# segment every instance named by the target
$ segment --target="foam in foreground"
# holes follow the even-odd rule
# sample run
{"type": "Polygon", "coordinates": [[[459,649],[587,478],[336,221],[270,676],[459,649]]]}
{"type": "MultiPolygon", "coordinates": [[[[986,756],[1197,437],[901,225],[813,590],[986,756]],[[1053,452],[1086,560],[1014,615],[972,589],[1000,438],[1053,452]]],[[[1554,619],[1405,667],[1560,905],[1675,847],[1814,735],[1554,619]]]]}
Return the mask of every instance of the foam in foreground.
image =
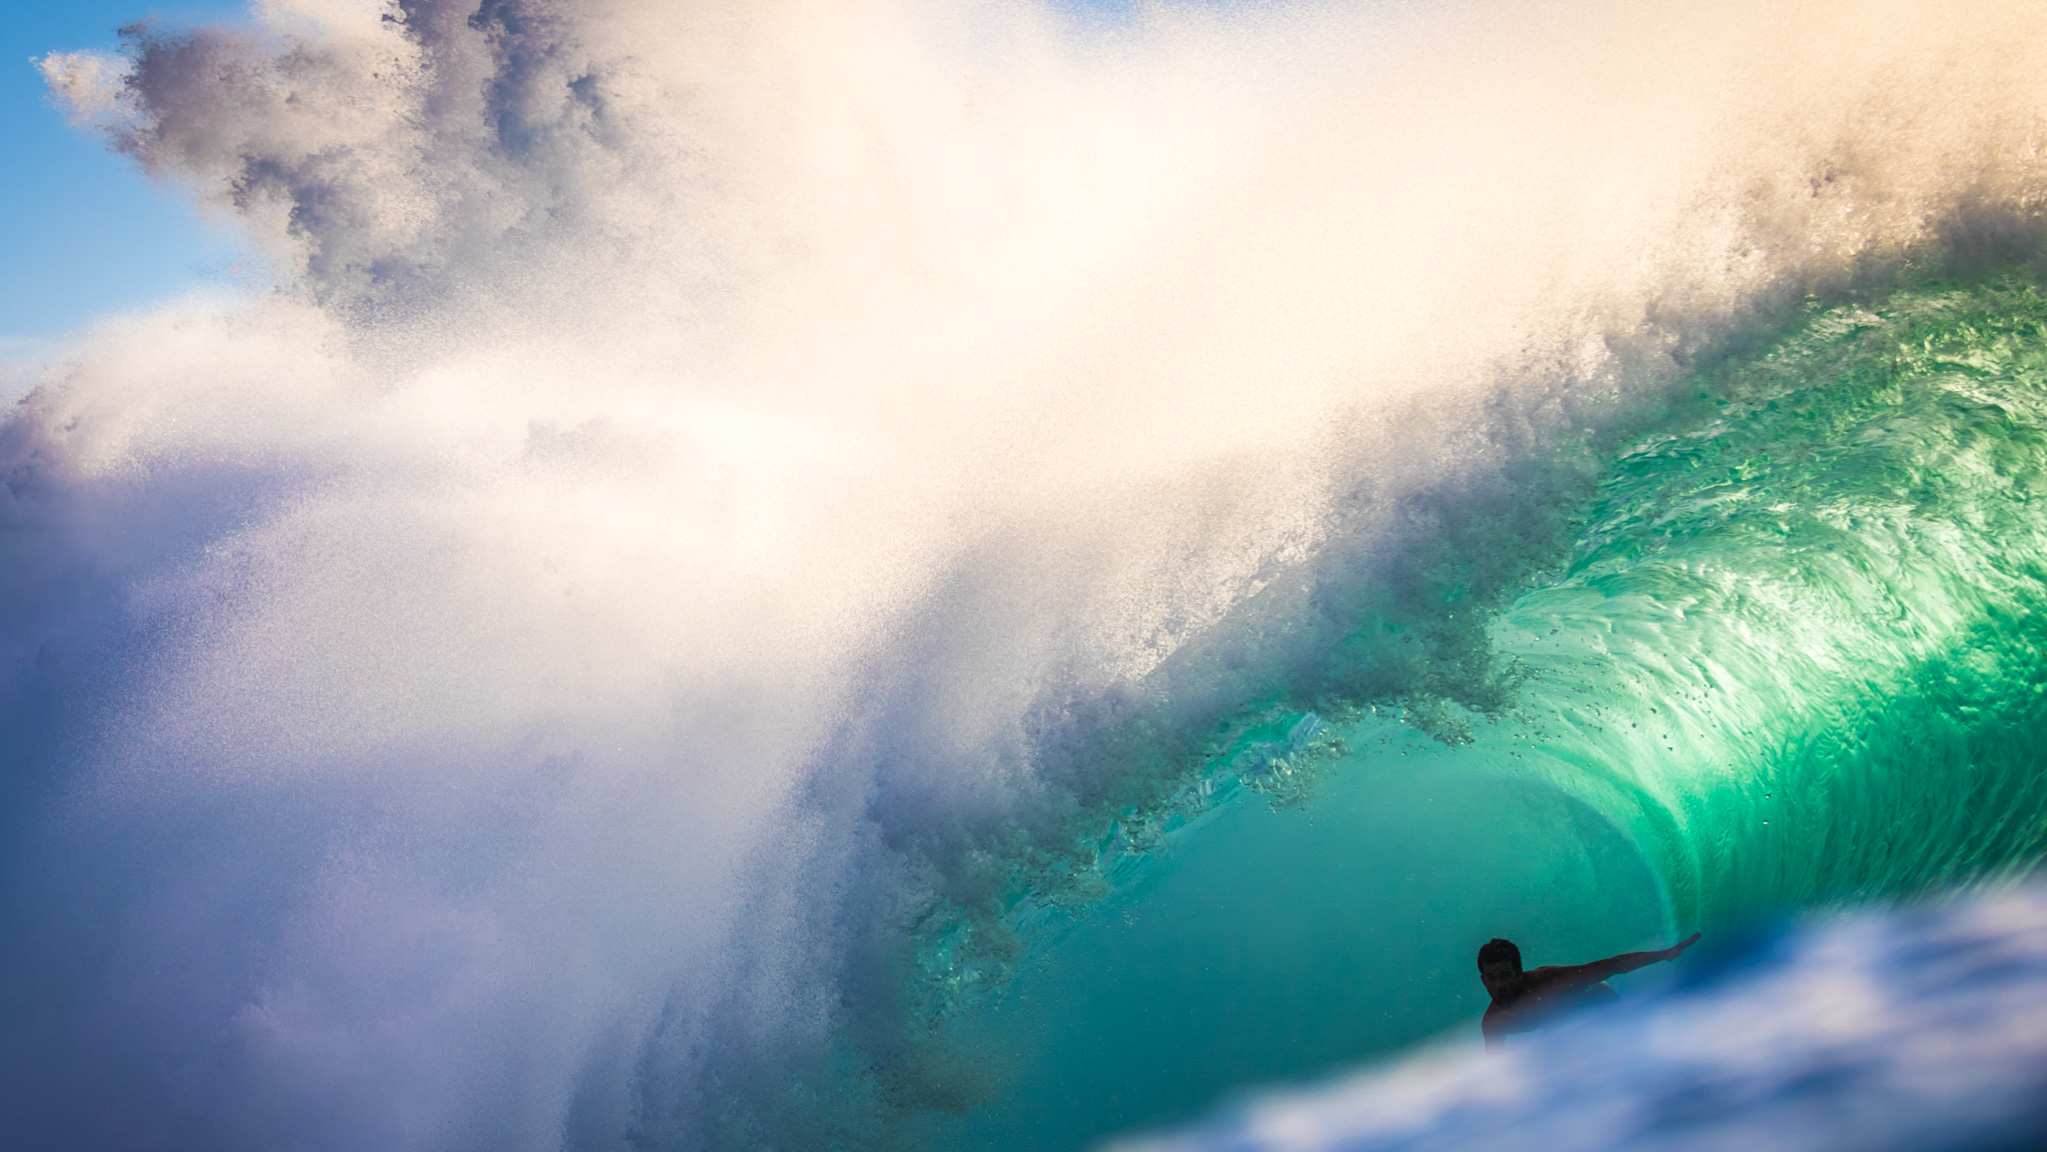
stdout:
{"type": "Polygon", "coordinates": [[[1570,1019],[1494,1055],[1466,1043],[1318,1089],[1261,1099],[1187,1134],[1123,1143],[1116,1152],[1339,1152],[1542,1149],[1554,1152],[1798,1149],[1804,1152],[1928,1149],[1985,1151],[2038,1148],[2047,1137],[2047,886],[1965,903],[1807,923],[1701,969],[1661,993],[1570,1019]]]}

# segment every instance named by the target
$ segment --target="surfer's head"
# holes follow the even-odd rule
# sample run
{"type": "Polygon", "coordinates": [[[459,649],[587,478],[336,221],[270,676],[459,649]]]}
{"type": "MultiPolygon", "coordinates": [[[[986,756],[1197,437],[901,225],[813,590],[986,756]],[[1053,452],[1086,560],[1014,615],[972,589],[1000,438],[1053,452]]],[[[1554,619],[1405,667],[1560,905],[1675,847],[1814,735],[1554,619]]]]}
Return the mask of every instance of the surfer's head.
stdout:
{"type": "Polygon", "coordinates": [[[1495,937],[1480,948],[1477,959],[1481,979],[1489,992],[1496,997],[1510,990],[1519,983],[1522,972],[1522,959],[1517,946],[1510,941],[1495,937]]]}

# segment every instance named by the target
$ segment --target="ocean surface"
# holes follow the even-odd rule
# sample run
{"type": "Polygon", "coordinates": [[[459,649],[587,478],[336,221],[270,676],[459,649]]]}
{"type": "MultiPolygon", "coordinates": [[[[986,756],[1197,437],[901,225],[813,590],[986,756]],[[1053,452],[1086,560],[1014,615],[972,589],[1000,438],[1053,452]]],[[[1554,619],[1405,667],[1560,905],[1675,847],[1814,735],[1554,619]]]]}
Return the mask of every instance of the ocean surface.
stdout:
{"type": "Polygon", "coordinates": [[[1071,1151],[1126,1137],[1191,1148],[1505,1147],[1539,1127],[1563,1147],[1672,1146],[1838,1147],[1843,1133],[1975,1132],[1989,1149],[2038,1121],[2040,896],[2022,883],[2047,849],[2047,96],[2047,14],[2015,3],[1058,4],[270,0],[224,27],[133,26],[119,55],[62,50],[38,60],[59,105],[261,255],[242,283],[96,322],[9,369],[0,492],[0,1144],[40,1149],[1071,1151]],[[1490,1060],[1478,1055],[1476,948],[1503,935],[1538,965],[1663,945],[1697,930],[1696,956],[1617,981],[1623,1000],[1490,1060]],[[1390,1075],[1218,1114],[1225,1101],[1370,1063],[1390,1075]],[[1897,1059],[1842,1063],[1866,1039],[1897,1059]]]}
{"type": "Polygon", "coordinates": [[[2047,1080],[2047,1029],[2042,1027],[2043,927],[2041,892],[2036,888],[1953,906],[1835,919],[1749,939],[1685,982],[1625,1007],[1556,1023],[1496,1057],[1446,1047],[1394,1069],[1240,1106],[1224,1119],[1180,1136],[1118,1144],[1131,1152],[1446,1149],[1968,1149],[1992,1152],[2037,1148],[2047,1131],[2041,1088],[2047,1080]]]}
{"type": "Polygon", "coordinates": [[[1494,713],[1366,714],[1334,725],[1306,713],[1210,762],[1236,775],[1200,788],[1238,791],[1106,905],[1050,945],[991,1012],[993,1044],[1025,1053],[1010,1096],[972,1124],[962,1147],[1069,1148],[1115,1126],[1177,1114],[1245,1083],[1314,1071],[1471,1024],[1486,1002],[1472,957],[1491,935],[1515,939],[1529,964],[1581,962],[1807,906],[1886,900],[2030,868],[2047,842],[2040,754],[2047,721],[2041,486],[2047,474],[2047,298],[2026,283],[1904,288],[1871,303],[1809,308],[1783,336],[1685,383],[1697,405],[1613,454],[1582,509],[1567,559],[1487,620],[1512,703],[1494,713]]]}

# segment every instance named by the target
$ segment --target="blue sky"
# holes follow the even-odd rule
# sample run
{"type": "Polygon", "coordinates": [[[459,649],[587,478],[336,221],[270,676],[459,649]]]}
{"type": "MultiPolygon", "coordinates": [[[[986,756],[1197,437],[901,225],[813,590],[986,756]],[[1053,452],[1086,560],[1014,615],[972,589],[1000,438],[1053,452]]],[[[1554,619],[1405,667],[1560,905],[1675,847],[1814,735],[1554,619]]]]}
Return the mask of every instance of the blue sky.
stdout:
{"type": "Polygon", "coordinates": [[[72,128],[48,98],[31,59],[52,50],[114,47],[117,27],[146,16],[186,23],[237,18],[246,8],[238,3],[152,5],[148,0],[0,0],[0,142],[4,142],[4,177],[0,183],[0,356],[30,347],[105,314],[151,303],[198,284],[225,279],[236,252],[228,236],[208,231],[176,192],[152,184],[129,159],[110,153],[100,140],[72,128]]]}

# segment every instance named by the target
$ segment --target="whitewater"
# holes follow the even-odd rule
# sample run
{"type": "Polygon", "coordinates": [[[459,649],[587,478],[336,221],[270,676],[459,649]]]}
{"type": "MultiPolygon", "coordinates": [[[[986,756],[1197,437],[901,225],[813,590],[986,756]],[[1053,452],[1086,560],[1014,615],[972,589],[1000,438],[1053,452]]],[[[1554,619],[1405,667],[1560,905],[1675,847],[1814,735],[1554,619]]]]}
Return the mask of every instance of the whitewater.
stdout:
{"type": "Polygon", "coordinates": [[[613,0],[266,0],[232,28],[132,27],[121,56],[54,50],[38,63],[68,114],[241,237],[258,259],[244,284],[99,322],[10,376],[0,519],[0,1131],[35,1149],[1063,1148],[1194,1115],[1231,1090],[1382,1055],[1462,1026],[1482,1007],[1469,956],[1492,934],[1564,962],[1803,909],[2001,882],[2031,868],[2047,834],[2039,755],[2047,728],[2047,291],[2047,15],[2018,4],[1162,4],[1120,9],[956,0],[655,4],[613,0]]]}

